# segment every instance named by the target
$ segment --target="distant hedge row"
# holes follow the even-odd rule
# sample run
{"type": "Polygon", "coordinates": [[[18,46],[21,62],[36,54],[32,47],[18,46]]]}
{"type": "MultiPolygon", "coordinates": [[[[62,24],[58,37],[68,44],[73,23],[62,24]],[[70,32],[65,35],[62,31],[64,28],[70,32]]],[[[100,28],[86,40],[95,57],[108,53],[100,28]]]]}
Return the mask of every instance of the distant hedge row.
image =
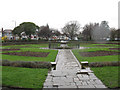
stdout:
{"type": "Polygon", "coordinates": [[[48,43],[48,41],[35,40],[30,40],[32,41],[26,40],[9,40],[2,42],[2,45],[15,45],[28,44],[35,44],[48,43]]]}
{"type": "Polygon", "coordinates": [[[2,60],[2,66],[8,66],[19,67],[32,68],[49,68],[47,69],[51,68],[51,63],[50,62],[36,61],[14,61],[2,60]]]}

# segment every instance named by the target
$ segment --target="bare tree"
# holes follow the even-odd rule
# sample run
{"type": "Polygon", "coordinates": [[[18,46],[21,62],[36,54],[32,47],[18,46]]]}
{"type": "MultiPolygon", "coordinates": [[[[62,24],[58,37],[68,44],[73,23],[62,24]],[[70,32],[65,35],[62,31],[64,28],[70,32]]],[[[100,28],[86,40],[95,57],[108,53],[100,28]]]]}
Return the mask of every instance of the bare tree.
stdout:
{"type": "Polygon", "coordinates": [[[45,25],[47,26],[41,26],[38,32],[38,36],[44,38],[48,39],[47,40],[51,37],[52,33],[49,28],[49,25],[45,25]]]}
{"type": "Polygon", "coordinates": [[[110,28],[110,40],[114,41],[115,40],[120,40],[120,29],[112,28],[110,28]]]}
{"type": "Polygon", "coordinates": [[[92,23],[88,23],[90,24],[86,24],[83,28],[83,33],[82,31],[83,39],[89,41],[87,40],[92,40],[92,34],[94,27],[98,25],[98,23],[93,23],[95,24],[92,23]]]}
{"type": "Polygon", "coordinates": [[[117,36],[117,37],[120,41],[120,30],[119,28],[116,32],[117,36]]]}
{"type": "Polygon", "coordinates": [[[110,28],[111,33],[110,36],[110,40],[115,40],[115,39],[117,36],[116,32],[118,31],[114,28],[110,28]]]}
{"type": "Polygon", "coordinates": [[[78,32],[80,28],[80,24],[76,21],[71,21],[67,23],[62,29],[62,31],[63,33],[68,35],[71,39],[72,41],[78,32]]]}
{"type": "Polygon", "coordinates": [[[51,28],[50,30],[52,31],[52,36],[56,35],[54,36],[60,36],[61,35],[60,31],[56,30],[58,29],[51,28]]]}

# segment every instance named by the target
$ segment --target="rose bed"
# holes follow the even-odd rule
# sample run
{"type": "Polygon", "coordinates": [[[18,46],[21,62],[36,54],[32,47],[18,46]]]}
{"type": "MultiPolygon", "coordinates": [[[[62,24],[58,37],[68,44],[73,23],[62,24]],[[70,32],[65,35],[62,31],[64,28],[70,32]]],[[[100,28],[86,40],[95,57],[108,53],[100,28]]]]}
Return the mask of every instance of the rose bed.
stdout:
{"type": "Polygon", "coordinates": [[[110,51],[96,51],[92,52],[79,52],[81,56],[85,57],[89,57],[102,56],[115,55],[120,55],[120,52],[110,51]]]}

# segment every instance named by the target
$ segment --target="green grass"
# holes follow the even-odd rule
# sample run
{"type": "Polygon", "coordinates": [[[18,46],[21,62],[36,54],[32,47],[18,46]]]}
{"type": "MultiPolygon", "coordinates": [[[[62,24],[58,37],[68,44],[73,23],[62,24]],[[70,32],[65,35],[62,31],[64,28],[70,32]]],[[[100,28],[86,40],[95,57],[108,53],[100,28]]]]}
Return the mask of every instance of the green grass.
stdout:
{"type": "MultiPolygon", "coordinates": [[[[48,71],[48,69],[39,69],[35,68],[37,69],[29,68],[17,67],[1,66],[0,68],[2,68],[2,81],[3,79],[2,84],[5,86],[17,87],[26,88],[42,88],[44,82],[46,78],[48,71]]],[[[44,61],[51,62],[55,61],[57,53],[58,53],[58,50],[54,50],[40,49],[40,47],[48,47],[48,44],[27,44],[23,45],[12,45],[4,46],[2,47],[6,49],[15,48],[20,48],[20,50],[14,51],[4,51],[0,53],[11,52],[22,52],[26,51],[39,52],[49,52],[48,56],[46,57],[39,57],[25,56],[9,55],[1,54],[2,56],[2,60],[19,61],[44,61]]]]}
{"type": "Polygon", "coordinates": [[[104,48],[104,45],[107,46],[112,47],[116,47],[120,46],[120,45],[116,44],[95,44],[85,43],[80,43],[81,48],[82,47],[103,47],[104,48]],[[101,46],[97,46],[100,45],[101,45],[101,46]],[[103,46],[102,46],[102,45],[103,45],[103,46]]]}
{"type": "MultiPolygon", "coordinates": [[[[120,82],[118,83],[118,79],[120,79],[120,78],[118,78],[118,76],[120,72],[118,68],[120,68],[120,66],[119,67],[116,66],[116,67],[113,67],[112,66],[110,67],[109,65],[108,67],[95,67],[95,68],[91,68],[94,72],[96,76],[108,87],[110,88],[116,88],[119,87],[120,88],[120,82]]],[[[120,81],[120,80],[119,80],[120,81]]]]}
{"type": "MultiPolygon", "coordinates": [[[[119,80],[118,75],[119,75],[118,72],[118,67],[116,66],[108,66],[104,67],[91,67],[91,68],[94,72],[94,73],[107,87],[111,88],[115,88],[120,87],[120,83],[118,83],[118,78],[119,80]]],[[[108,61],[106,62],[114,61],[118,61],[119,59],[118,60],[118,55],[101,56],[89,57],[84,57],[79,54],[79,52],[87,52],[98,51],[102,50],[107,51],[114,51],[118,52],[118,50],[110,50],[109,47],[106,47],[100,48],[95,45],[97,45],[99,44],[88,44],[84,47],[93,47],[95,46],[95,48],[84,49],[80,50],[72,50],[72,51],[76,57],[80,62],[83,61],[88,61],[89,63],[92,62],[104,62],[108,61]]],[[[111,45],[112,47],[117,48],[117,45],[111,45]]],[[[104,45],[110,45],[108,44],[101,44],[104,45]]]]}
{"type": "Polygon", "coordinates": [[[48,69],[37,69],[25,68],[11,67],[6,66],[2,66],[2,84],[5,86],[19,87],[24,88],[42,88],[44,82],[46,78],[48,71],[48,69]]]}
{"type": "MultiPolygon", "coordinates": [[[[27,44],[23,45],[12,45],[4,46],[2,47],[7,49],[8,48],[19,48],[22,50],[14,51],[8,51],[9,52],[18,52],[25,51],[40,52],[49,52],[49,55],[46,57],[33,57],[23,56],[9,55],[2,54],[2,59],[4,60],[19,61],[46,61],[51,62],[55,61],[56,56],[58,51],[56,50],[49,50],[45,49],[47,50],[41,49],[39,48],[42,47],[48,47],[48,44],[27,44]]],[[[2,53],[7,52],[7,51],[6,51],[5,51],[2,53]]]]}
{"type": "Polygon", "coordinates": [[[101,50],[110,51],[117,51],[115,50],[110,50],[107,48],[90,48],[88,49],[76,50],[72,50],[72,51],[78,60],[81,61],[95,62],[99,62],[110,61],[118,61],[118,55],[115,55],[103,56],[89,57],[84,57],[79,54],[79,52],[86,52],[97,51],[101,50]]]}
{"type": "MultiPolygon", "coordinates": [[[[39,52],[49,52],[49,55],[46,57],[38,57],[24,56],[20,56],[12,55],[8,55],[2,54],[2,59],[5,60],[18,61],[46,61],[50,62],[55,61],[56,56],[58,51],[56,50],[49,50],[45,49],[47,50],[42,49],[32,48],[21,48],[21,50],[15,51],[8,51],[11,52],[17,52],[26,51],[39,52]]],[[[5,52],[6,52],[6,51],[5,50],[5,52]]]]}
{"type": "MultiPolygon", "coordinates": [[[[24,46],[28,46],[28,47],[32,48],[37,48],[44,47],[48,47],[48,46],[47,42],[46,44],[31,44],[19,45],[13,45],[1,46],[4,48],[16,48],[23,47],[24,48],[24,46]]],[[[27,47],[25,47],[26,49],[27,47]]]]}

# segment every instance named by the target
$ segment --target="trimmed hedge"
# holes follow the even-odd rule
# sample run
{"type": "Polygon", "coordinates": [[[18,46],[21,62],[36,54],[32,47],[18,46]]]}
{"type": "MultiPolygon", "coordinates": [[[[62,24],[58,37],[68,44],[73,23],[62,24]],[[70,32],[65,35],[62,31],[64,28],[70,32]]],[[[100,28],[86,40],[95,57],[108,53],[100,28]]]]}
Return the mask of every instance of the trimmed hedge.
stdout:
{"type": "Polygon", "coordinates": [[[50,66],[52,66],[50,62],[45,62],[41,61],[37,62],[39,61],[14,61],[2,60],[2,66],[8,66],[19,67],[32,68],[47,68],[48,69],[52,67],[50,66]]]}
{"type": "Polygon", "coordinates": [[[93,62],[89,63],[89,67],[98,67],[111,66],[120,66],[120,61],[115,61],[111,62],[93,62]]]}

